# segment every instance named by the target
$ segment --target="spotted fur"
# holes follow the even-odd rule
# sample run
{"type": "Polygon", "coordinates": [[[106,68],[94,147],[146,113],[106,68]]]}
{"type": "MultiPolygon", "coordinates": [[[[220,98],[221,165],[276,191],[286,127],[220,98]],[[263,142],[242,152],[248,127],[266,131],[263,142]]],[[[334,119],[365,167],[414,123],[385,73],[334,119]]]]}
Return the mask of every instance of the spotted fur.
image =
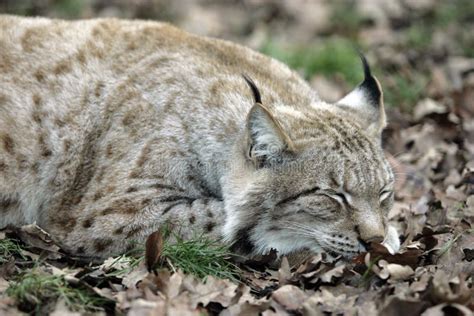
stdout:
{"type": "Polygon", "coordinates": [[[393,175],[380,147],[380,134],[385,122],[380,86],[367,67],[365,82],[337,104],[327,104],[295,73],[279,62],[236,44],[189,34],[163,23],[106,19],[69,22],[49,19],[0,16],[0,227],[36,222],[50,233],[68,252],[85,257],[104,257],[126,251],[166,223],[186,238],[202,233],[226,241],[235,251],[250,255],[262,253],[274,247],[282,254],[300,250],[321,251],[349,256],[362,250],[368,242],[386,238],[396,251],[398,240],[393,230],[387,230],[386,215],[393,200],[393,175]]]}

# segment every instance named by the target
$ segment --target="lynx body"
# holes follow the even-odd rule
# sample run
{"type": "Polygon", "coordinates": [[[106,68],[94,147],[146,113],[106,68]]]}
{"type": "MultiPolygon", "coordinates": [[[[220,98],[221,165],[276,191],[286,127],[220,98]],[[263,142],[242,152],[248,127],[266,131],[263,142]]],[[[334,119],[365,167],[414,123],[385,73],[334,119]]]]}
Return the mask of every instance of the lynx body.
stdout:
{"type": "Polygon", "coordinates": [[[244,47],[225,41],[191,35],[166,24],[154,22],[101,19],[69,22],[49,19],[0,16],[0,227],[36,223],[50,233],[66,251],[79,256],[100,258],[124,252],[164,224],[170,225],[186,238],[203,233],[227,243],[236,251],[249,255],[259,254],[274,248],[283,254],[305,249],[349,257],[363,250],[367,242],[384,240],[393,251],[398,249],[398,236],[387,225],[386,215],[393,201],[393,175],[379,142],[385,119],[380,87],[365,63],[366,80],[337,104],[328,104],[321,100],[305,81],[283,64],[244,47]]]}

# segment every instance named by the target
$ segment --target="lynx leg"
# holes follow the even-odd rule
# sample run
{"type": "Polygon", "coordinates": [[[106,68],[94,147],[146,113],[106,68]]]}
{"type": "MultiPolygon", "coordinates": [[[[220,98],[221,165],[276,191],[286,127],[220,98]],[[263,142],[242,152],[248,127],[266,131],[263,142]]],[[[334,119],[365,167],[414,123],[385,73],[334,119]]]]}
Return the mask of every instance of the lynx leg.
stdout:
{"type": "Polygon", "coordinates": [[[55,233],[54,227],[51,231],[54,237],[61,242],[61,246],[68,252],[81,257],[105,258],[109,256],[123,253],[144,244],[144,240],[153,232],[165,225],[184,238],[189,238],[203,233],[213,238],[219,238],[219,228],[223,223],[223,202],[210,197],[192,197],[181,191],[166,190],[160,196],[151,198],[149,194],[141,194],[137,192],[111,199],[106,203],[96,203],[76,213],[84,215],[78,216],[74,228],[69,232],[63,234],[64,230],[58,230],[61,235],[55,233]]]}

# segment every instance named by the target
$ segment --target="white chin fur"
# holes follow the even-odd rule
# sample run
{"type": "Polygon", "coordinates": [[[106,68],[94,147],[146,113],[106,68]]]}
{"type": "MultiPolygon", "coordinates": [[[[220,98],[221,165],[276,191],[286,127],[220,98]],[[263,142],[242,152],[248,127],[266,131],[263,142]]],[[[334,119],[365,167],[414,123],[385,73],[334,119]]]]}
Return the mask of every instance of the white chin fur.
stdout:
{"type": "Polygon", "coordinates": [[[397,231],[396,231],[395,227],[391,226],[388,226],[387,233],[384,240],[382,244],[389,252],[392,255],[398,252],[400,248],[400,242],[397,231]]]}

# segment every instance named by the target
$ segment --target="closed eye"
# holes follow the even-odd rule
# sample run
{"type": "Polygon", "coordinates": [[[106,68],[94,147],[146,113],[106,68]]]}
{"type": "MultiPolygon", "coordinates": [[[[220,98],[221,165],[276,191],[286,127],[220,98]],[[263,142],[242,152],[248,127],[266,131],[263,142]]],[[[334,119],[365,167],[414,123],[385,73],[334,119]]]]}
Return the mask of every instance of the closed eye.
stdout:
{"type": "Polygon", "coordinates": [[[338,201],[340,204],[345,205],[350,205],[349,200],[346,194],[341,192],[331,190],[326,194],[330,197],[338,201]]]}
{"type": "Polygon", "coordinates": [[[380,200],[381,202],[387,199],[388,198],[392,195],[393,191],[389,190],[382,190],[384,191],[380,192],[380,200]]]}

